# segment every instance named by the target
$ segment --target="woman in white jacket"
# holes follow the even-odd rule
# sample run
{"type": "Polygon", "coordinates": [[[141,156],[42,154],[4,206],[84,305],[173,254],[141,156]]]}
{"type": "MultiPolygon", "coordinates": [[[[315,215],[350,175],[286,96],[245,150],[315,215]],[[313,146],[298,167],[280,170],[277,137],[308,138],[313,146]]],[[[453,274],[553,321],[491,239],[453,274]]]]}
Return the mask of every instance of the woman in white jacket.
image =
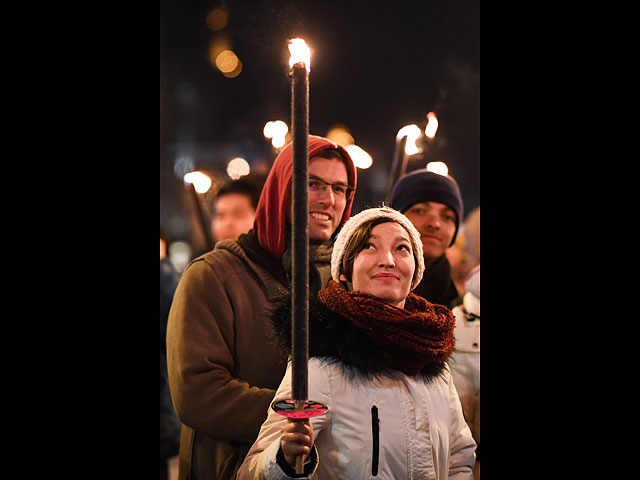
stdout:
{"type": "MultiPolygon", "coordinates": [[[[277,479],[298,478],[339,479],[472,479],[475,444],[463,416],[459,399],[446,362],[453,348],[454,316],[446,307],[433,304],[409,292],[421,281],[424,265],[420,235],[404,215],[387,207],[368,209],[353,217],[344,225],[335,242],[331,261],[333,281],[309,301],[309,399],[329,406],[326,414],[302,421],[288,420],[271,410],[238,473],[238,479],[277,479]],[[305,455],[305,474],[295,475],[295,457],[305,455]]],[[[280,345],[290,353],[290,304],[285,300],[274,312],[272,317],[280,345]]],[[[292,398],[290,364],[275,396],[275,400],[292,398]]]]}

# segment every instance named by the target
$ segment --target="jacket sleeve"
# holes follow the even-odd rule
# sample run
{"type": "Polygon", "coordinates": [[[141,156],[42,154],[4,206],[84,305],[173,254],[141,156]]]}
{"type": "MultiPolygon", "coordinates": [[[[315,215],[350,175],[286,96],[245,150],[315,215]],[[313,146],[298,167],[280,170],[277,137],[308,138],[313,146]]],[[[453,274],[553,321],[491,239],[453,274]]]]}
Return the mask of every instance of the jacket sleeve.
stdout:
{"type": "MultiPolygon", "coordinates": [[[[257,439],[250,449],[237,475],[237,480],[285,480],[290,479],[280,467],[276,459],[280,444],[281,429],[286,425],[287,419],[269,408],[267,419],[263,424],[257,439]]],[[[316,441],[326,422],[331,410],[330,402],[329,379],[327,373],[322,371],[320,363],[317,359],[309,359],[309,396],[312,400],[323,403],[329,407],[329,413],[311,418],[311,423],[316,441]]],[[[291,376],[291,363],[289,362],[285,375],[276,393],[274,400],[292,399],[291,376]]],[[[315,453],[312,457],[313,465],[304,468],[311,470],[309,476],[304,478],[317,479],[317,470],[320,460],[318,452],[314,444],[315,453]]]]}
{"type": "Polygon", "coordinates": [[[224,286],[210,265],[203,261],[195,261],[184,271],[176,291],[170,313],[167,330],[167,355],[170,389],[176,412],[183,423],[210,436],[230,441],[250,443],[254,440],[275,392],[271,389],[254,387],[234,376],[234,312],[224,286]]]}
{"type": "Polygon", "coordinates": [[[476,444],[473,438],[470,430],[464,418],[460,401],[451,374],[449,374],[450,403],[451,409],[450,447],[451,449],[449,459],[449,480],[473,480],[472,470],[475,463],[475,454],[476,444]]]}

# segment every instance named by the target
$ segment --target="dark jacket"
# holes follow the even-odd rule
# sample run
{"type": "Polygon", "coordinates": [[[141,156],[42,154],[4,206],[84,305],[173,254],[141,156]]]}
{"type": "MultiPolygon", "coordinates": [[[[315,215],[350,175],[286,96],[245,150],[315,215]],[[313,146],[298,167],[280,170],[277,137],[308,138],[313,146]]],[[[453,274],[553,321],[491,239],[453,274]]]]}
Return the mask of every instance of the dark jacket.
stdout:
{"type": "Polygon", "coordinates": [[[461,298],[452,279],[451,272],[451,267],[445,253],[431,265],[426,267],[424,273],[422,280],[413,291],[413,293],[422,297],[432,303],[443,305],[451,309],[455,306],[461,304],[461,298]]]}
{"type": "Polygon", "coordinates": [[[160,389],[160,455],[161,465],[165,464],[167,458],[177,455],[179,450],[180,428],[180,423],[173,408],[171,400],[167,374],[166,343],[166,332],[168,316],[173,298],[180,276],[168,259],[163,259],[160,264],[160,389]]]}

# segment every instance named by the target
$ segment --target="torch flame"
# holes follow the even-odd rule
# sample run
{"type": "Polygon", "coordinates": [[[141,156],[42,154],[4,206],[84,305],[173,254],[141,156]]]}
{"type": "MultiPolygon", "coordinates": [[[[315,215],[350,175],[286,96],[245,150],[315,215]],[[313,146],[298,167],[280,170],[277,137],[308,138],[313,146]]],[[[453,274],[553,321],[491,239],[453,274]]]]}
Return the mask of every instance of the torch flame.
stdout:
{"type": "Polygon", "coordinates": [[[407,140],[405,146],[405,153],[408,155],[412,155],[418,153],[419,149],[416,142],[420,135],[420,128],[414,124],[403,126],[397,133],[396,137],[397,141],[406,136],[407,140]]]}
{"type": "Polygon", "coordinates": [[[300,63],[304,64],[308,72],[310,72],[310,50],[306,43],[303,39],[299,38],[290,39],[288,46],[291,55],[289,60],[289,64],[292,69],[294,65],[300,63]]]}
{"type": "Polygon", "coordinates": [[[425,134],[429,139],[433,139],[435,137],[438,126],[438,121],[436,115],[432,112],[427,113],[427,124],[425,130],[425,134]]]}
{"type": "Polygon", "coordinates": [[[212,184],[212,179],[207,175],[202,172],[198,171],[192,171],[194,172],[189,172],[184,175],[183,180],[186,183],[193,183],[194,187],[197,192],[202,194],[208,191],[212,184]]]}
{"type": "Polygon", "coordinates": [[[429,162],[426,166],[426,170],[430,172],[436,173],[443,176],[447,176],[448,174],[448,167],[445,162],[437,161],[431,161],[433,162],[429,162]]]}

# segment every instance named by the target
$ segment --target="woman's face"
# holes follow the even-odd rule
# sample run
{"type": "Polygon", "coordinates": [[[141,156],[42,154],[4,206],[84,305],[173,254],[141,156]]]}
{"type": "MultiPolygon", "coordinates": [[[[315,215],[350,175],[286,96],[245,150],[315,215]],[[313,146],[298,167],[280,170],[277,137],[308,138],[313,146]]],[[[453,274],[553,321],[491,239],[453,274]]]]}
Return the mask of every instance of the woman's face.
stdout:
{"type": "Polygon", "coordinates": [[[353,289],[373,295],[397,307],[403,308],[411,285],[415,269],[415,263],[412,246],[408,232],[399,224],[395,222],[388,222],[376,226],[371,230],[371,234],[362,251],[357,254],[353,264],[352,283],[353,289]]]}

